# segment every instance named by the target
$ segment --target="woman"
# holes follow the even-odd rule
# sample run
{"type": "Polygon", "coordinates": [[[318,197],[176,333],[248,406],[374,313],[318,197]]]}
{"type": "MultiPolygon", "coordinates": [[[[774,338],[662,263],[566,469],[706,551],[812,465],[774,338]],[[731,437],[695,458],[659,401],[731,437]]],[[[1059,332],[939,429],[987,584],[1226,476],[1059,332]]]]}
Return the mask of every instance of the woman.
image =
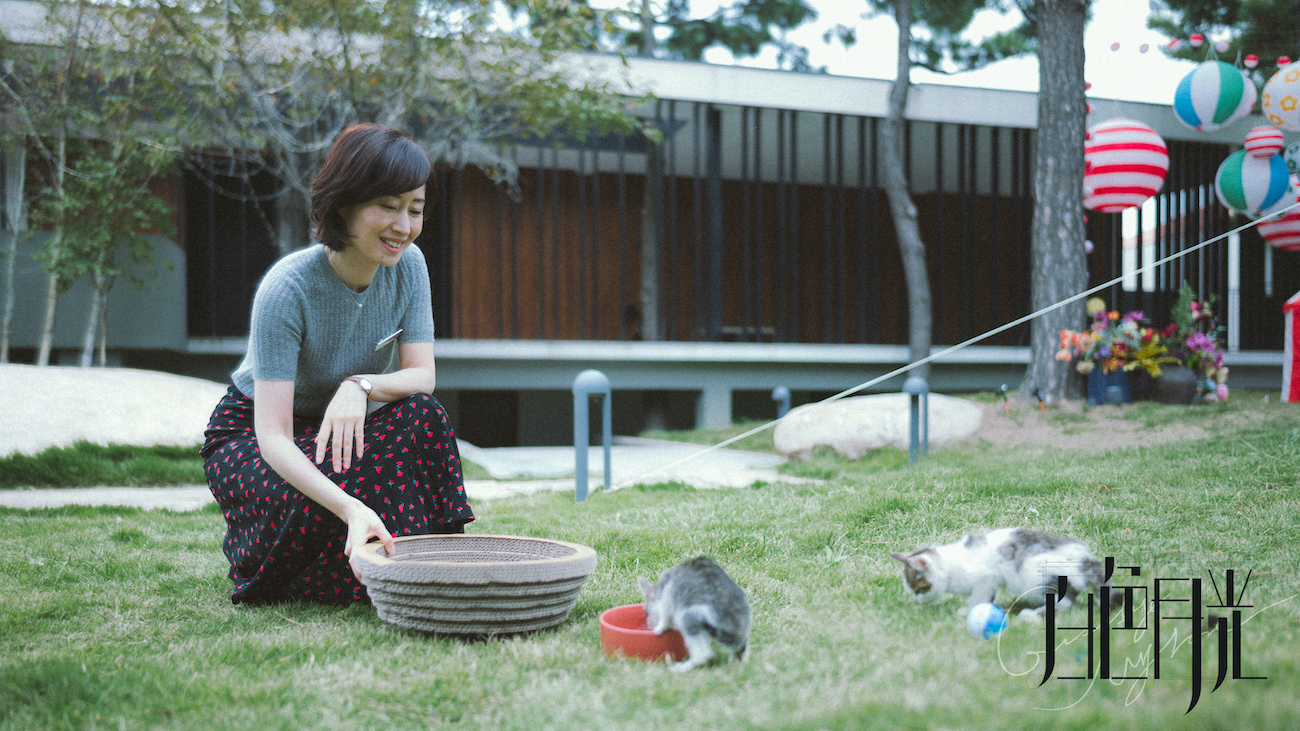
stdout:
{"type": "Polygon", "coordinates": [[[234,602],[267,602],[298,598],[339,605],[368,599],[349,560],[358,547],[375,538],[391,550],[394,534],[458,533],[473,516],[465,495],[457,445],[444,408],[435,400],[434,332],[428,271],[421,251],[411,245],[422,229],[431,164],[426,154],[404,133],[379,125],[357,125],[338,137],[312,187],[311,216],[320,243],[287,255],[267,270],[254,295],[247,355],[232,375],[233,385],[212,414],[203,451],[208,482],[229,526],[222,549],[230,561],[234,602]]]}

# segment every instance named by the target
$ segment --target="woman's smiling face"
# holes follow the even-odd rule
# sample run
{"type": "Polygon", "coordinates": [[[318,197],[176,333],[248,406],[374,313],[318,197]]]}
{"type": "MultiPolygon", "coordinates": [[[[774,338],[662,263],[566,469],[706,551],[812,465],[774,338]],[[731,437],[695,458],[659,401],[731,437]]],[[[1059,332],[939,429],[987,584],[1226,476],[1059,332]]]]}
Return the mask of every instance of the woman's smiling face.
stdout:
{"type": "Polygon", "coordinates": [[[425,186],[420,187],[406,193],[379,197],[369,201],[343,209],[340,213],[346,222],[350,235],[349,248],[355,248],[357,253],[378,264],[393,266],[399,261],[407,246],[418,237],[422,229],[425,200],[425,186]]]}

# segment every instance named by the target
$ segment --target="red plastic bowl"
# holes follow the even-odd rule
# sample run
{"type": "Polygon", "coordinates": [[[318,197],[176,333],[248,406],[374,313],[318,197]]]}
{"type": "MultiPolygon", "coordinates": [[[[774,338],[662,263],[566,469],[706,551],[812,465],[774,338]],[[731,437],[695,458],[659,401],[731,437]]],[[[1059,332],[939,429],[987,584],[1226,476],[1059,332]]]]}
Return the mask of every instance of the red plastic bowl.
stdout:
{"type": "Polygon", "coordinates": [[[680,661],[688,656],[681,634],[674,629],[657,636],[646,626],[646,616],[642,603],[616,607],[605,611],[599,617],[602,650],[609,656],[620,654],[630,658],[654,661],[668,656],[672,661],[680,661]]]}

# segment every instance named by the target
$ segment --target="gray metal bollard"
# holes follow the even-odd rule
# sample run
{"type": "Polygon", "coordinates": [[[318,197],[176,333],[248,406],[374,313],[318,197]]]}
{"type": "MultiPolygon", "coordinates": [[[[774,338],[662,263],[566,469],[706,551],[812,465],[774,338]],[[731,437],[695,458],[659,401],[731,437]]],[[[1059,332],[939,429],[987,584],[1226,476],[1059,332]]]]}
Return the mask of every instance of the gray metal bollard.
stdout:
{"type": "Polygon", "coordinates": [[[779,386],[774,388],[771,393],[771,397],[777,404],[777,419],[784,417],[790,409],[791,399],[791,395],[789,389],[784,386],[779,386]]]}
{"type": "Polygon", "coordinates": [[[574,397],[575,491],[575,502],[585,501],[588,493],[588,468],[590,435],[588,410],[591,396],[602,396],[602,440],[604,451],[604,489],[607,493],[611,488],[611,458],[612,422],[611,389],[609,379],[600,371],[589,369],[581,372],[575,379],[572,389],[574,397]]]}
{"type": "Polygon", "coordinates": [[[903,385],[903,392],[910,395],[909,465],[914,465],[920,457],[928,454],[928,401],[929,389],[926,380],[918,376],[907,378],[903,385]]]}

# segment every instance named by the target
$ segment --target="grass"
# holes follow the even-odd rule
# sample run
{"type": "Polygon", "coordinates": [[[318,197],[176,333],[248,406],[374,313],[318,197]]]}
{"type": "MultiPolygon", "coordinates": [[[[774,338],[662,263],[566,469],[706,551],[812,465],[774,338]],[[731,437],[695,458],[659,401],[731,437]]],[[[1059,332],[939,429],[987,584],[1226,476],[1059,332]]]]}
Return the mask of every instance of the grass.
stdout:
{"type": "MultiPolygon", "coordinates": [[[[375,728],[630,729],[634,728],[789,729],[1292,729],[1300,701],[1300,414],[1290,405],[1241,402],[1194,408],[1162,407],[1143,417],[1165,425],[1183,417],[1214,429],[1211,440],[1104,451],[975,446],[935,450],[913,469],[891,449],[853,461],[823,452],[789,470],[822,479],[701,492],[673,483],[594,494],[581,506],[557,492],[476,504],[472,532],[540,536],[590,544],[601,558],[567,623],[537,635],[470,642],[403,632],[381,621],[370,606],[342,610],[297,604],[255,608],[230,605],[220,544],[225,524],[216,509],[180,514],[119,508],[0,510],[0,573],[7,581],[0,608],[0,729],[101,728],[375,728]],[[955,600],[922,608],[906,597],[891,552],[958,538],[965,530],[1020,524],[1074,536],[1143,573],[1117,583],[1150,587],[1155,578],[1200,578],[1209,605],[1228,568],[1249,576],[1241,641],[1242,675],[1268,676],[1264,681],[1227,678],[1215,692],[1220,636],[1203,635],[1203,693],[1192,712],[1191,650],[1187,621],[1164,620],[1158,681],[1066,680],[1058,676],[1086,674],[1085,642],[1061,629],[1055,674],[1043,685],[1044,628],[1015,621],[1000,641],[982,642],[967,634],[955,600]],[[749,661],[674,673],[661,665],[606,658],[599,650],[597,615],[607,607],[640,601],[636,582],[698,553],[712,554],[749,593],[755,619],[749,661]]],[[[1111,664],[1116,674],[1151,674],[1152,633],[1115,632],[1111,664]]],[[[1174,582],[1166,597],[1190,597],[1190,582],[1174,582]]],[[[1083,625],[1087,611],[1071,610],[1060,625],[1083,625]]],[[[1185,605],[1166,606],[1165,615],[1183,615],[1185,605]]]]}
{"type": "MultiPolygon", "coordinates": [[[[101,445],[79,440],[72,447],[50,447],[34,455],[16,453],[0,458],[0,489],[27,488],[67,488],[113,486],[151,486],[202,485],[206,482],[199,444],[192,447],[154,446],[101,445]]],[[[490,474],[480,465],[463,460],[464,478],[469,479],[490,479],[490,474]]]]}
{"type": "Polygon", "coordinates": [[[202,458],[199,454],[200,444],[192,447],[158,446],[146,447],[118,445],[105,446],[85,441],[79,441],[70,447],[50,447],[34,455],[16,453],[0,458],[0,488],[35,487],[151,486],[205,484],[202,458]]]}

